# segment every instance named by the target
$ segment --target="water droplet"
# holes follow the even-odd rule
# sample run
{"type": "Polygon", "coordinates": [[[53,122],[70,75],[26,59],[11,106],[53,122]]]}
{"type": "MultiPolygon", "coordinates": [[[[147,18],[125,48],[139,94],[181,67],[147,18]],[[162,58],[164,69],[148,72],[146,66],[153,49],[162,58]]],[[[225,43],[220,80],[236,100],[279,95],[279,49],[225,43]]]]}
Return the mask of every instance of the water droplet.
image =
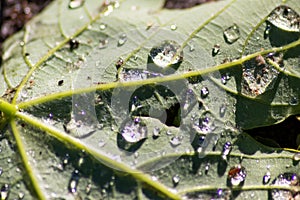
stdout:
{"type": "Polygon", "coordinates": [[[146,138],[147,138],[147,128],[142,122],[138,122],[138,120],[136,120],[140,118],[135,118],[135,120],[134,121],[130,121],[126,123],[125,124],[121,131],[121,134],[126,141],[130,143],[135,143],[140,141],[146,138]]]}
{"type": "Polygon", "coordinates": [[[293,96],[293,98],[292,96],[289,102],[289,103],[291,106],[295,106],[299,104],[299,101],[297,97],[293,96]]]}
{"type": "Polygon", "coordinates": [[[160,128],[159,127],[155,127],[153,130],[153,138],[155,139],[159,137],[160,135],[160,128]]]}
{"type": "Polygon", "coordinates": [[[19,192],[18,195],[18,199],[20,200],[24,199],[25,195],[23,192],[19,192]]]}
{"type": "Polygon", "coordinates": [[[223,34],[224,34],[225,41],[230,44],[232,44],[237,41],[240,37],[240,33],[239,28],[236,24],[233,24],[233,25],[224,30],[223,34]]]}
{"type": "Polygon", "coordinates": [[[212,56],[216,56],[220,51],[220,45],[219,44],[215,44],[212,49],[212,56]]]}
{"type": "Polygon", "coordinates": [[[205,174],[207,175],[210,168],[210,163],[208,161],[205,166],[205,174]]]}
{"type": "Polygon", "coordinates": [[[247,174],[245,168],[239,164],[238,165],[231,168],[228,173],[228,179],[230,179],[230,182],[232,186],[238,186],[242,184],[245,180],[247,174]]]}
{"type": "Polygon", "coordinates": [[[69,8],[71,9],[75,9],[80,7],[83,6],[83,5],[85,1],[86,0],[70,0],[69,4],[69,8]]]}
{"type": "Polygon", "coordinates": [[[143,80],[147,79],[149,74],[143,71],[144,70],[136,69],[123,69],[120,74],[119,77],[120,81],[126,82],[127,81],[132,81],[143,80]]]}
{"type": "Polygon", "coordinates": [[[107,25],[103,23],[102,22],[99,26],[100,30],[105,30],[107,27],[107,25]]]}
{"type": "Polygon", "coordinates": [[[298,13],[291,8],[285,5],[281,5],[277,7],[269,14],[269,15],[267,19],[268,21],[269,22],[275,26],[283,30],[291,32],[300,32],[300,17],[298,13]]]}
{"type": "Polygon", "coordinates": [[[124,63],[124,60],[121,58],[119,58],[116,63],[115,65],[118,70],[124,63]]]}
{"type": "Polygon", "coordinates": [[[231,142],[227,142],[223,145],[223,149],[221,155],[222,159],[227,160],[227,157],[232,149],[232,145],[231,142]]]}
{"type": "Polygon", "coordinates": [[[103,12],[104,17],[105,16],[107,16],[112,13],[114,9],[119,7],[120,5],[118,1],[114,0],[106,0],[102,5],[100,11],[103,12]]]}
{"type": "Polygon", "coordinates": [[[26,44],[25,43],[24,41],[20,41],[19,45],[22,47],[26,44]]]}
{"type": "Polygon", "coordinates": [[[173,136],[170,140],[170,144],[174,147],[175,147],[181,144],[183,139],[183,136],[173,136]]]}
{"type": "Polygon", "coordinates": [[[99,43],[98,47],[99,49],[103,49],[107,47],[108,45],[108,40],[106,39],[102,40],[100,40],[99,43]]]}
{"type": "Polygon", "coordinates": [[[88,183],[85,189],[86,194],[89,195],[91,191],[92,187],[91,183],[88,183]]]}
{"type": "Polygon", "coordinates": [[[64,156],[62,163],[64,168],[69,162],[70,157],[69,154],[66,154],[65,157],[64,156]]]}
{"type": "Polygon", "coordinates": [[[263,177],[263,184],[268,184],[271,178],[271,174],[268,170],[263,177]]]}
{"type": "Polygon", "coordinates": [[[8,184],[4,184],[1,188],[0,193],[1,200],[7,200],[9,195],[9,192],[10,188],[8,184]]]}
{"type": "Polygon", "coordinates": [[[72,51],[78,48],[79,46],[79,41],[74,39],[71,39],[69,42],[70,50],[72,51]]]}
{"type": "Polygon", "coordinates": [[[264,32],[264,39],[267,39],[269,36],[271,28],[271,25],[269,24],[267,24],[264,32]]]}
{"type": "Polygon", "coordinates": [[[0,177],[3,173],[3,170],[4,169],[0,168],[0,177]]]}
{"type": "Polygon", "coordinates": [[[172,179],[174,187],[178,185],[180,181],[181,177],[180,179],[180,176],[177,174],[173,176],[172,179]]]}
{"type": "Polygon", "coordinates": [[[209,94],[209,89],[207,87],[203,87],[201,90],[201,98],[206,98],[209,94]]]}
{"type": "MultiPolygon", "coordinates": [[[[243,94],[255,97],[264,93],[267,89],[269,90],[273,88],[279,73],[279,71],[277,70],[271,65],[266,62],[264,57],[260,55],[259,54],[256,58],[245,62],[243,67],[243,71],[242,76],[243,74],[242,87],[242,92],[243,94]]],[[[271,57],[267,56],[267,57],[280,65],[281,65],[282,60],[281,55],[276,56],[272,55],[271,57]]]]}
{"type": "Polygon", "coordinates": [[[68,188],[71,193],[75,193],[77,192],[77,188],[80,176],[79,177],[79,172],[78,170],[74,170],[72,174],[71,179],[70,179],[68,188]]]}
{"type": "Polygon", "coordinates": [[[194,45],[191,45],[190,48],[190,52],[193,52],[195,49],[194,45]]]}
{"type": "Polygon", "coordinates": [[[172,31],[175,31],[177,29],[177,25],[176,24],[172,24],[170,27],[172,31]]]}
{"type": "Polygon", "coordinates": [[[226,74],[222,75],[221,79],[221,83],[225,85],[227,84],[227,83],[231,78],[230,74],[228,73],[224,73],[226,74]]]}
{"type": "Polygon", "coordinates": [[[300,161],[300,153],[295,153],[293,157],[293,160],[296,161],[300,161]]]}
{"type": "MultiPolygon", "coordinates": [[[[299,176],[298,178],[297,174],[291,173],[283,173],[285,174],[280,174],[272,183],[271,185],[280,186],[288,186],[286,187],[294,186],[299,187],[299,176]]],[[[290,190],[285,190],[273,189],[271,192],[273,200],[293,199],[294,196],[297,195],[297,192],[290,190]]]]}
{"type": "Polygon", "coordinates": [[[222,104],[219,111],[220,117],[224,117],[225,113],[227,108],[225,104],[222,104]]]}
{"type": "Polygon", "coordinates": [[[160,44],[156,46],[153,47],[150,51],[149,55],[154,63],[158,66],[163,68],[168,66],[177,64],[182,61],[183,55],[183,53],[179,44],[178,44],[174,41],[169,40],[165,40],[160,44]]]}
{"type": "Polygon", "coordinates": [[[118,41],[118,46],[117,44],[118,47],[122,46],[126,43],[127,39],[127,35],[124,33],[122,34],[121,34],[118,41]]]}

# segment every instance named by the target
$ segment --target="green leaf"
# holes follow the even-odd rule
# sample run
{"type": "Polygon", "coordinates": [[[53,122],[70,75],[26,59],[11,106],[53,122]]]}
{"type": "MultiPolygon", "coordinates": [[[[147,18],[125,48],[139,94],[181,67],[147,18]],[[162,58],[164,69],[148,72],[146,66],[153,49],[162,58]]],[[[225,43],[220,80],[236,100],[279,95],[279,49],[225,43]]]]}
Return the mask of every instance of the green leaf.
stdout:
{"type": "Polygon", "coordinates": [[[1,139],[0,168],[2,172],[0,179],[2,200],[8,192],[9,199],[193,199],[230,198],[244,199],[252,197],[271,198],[272,191],[285,189],[294,196],[300,190],[299,185],[271,185],[281,173],[298,173],[299,165],[297,150],[266,147],[250,138],[243,130],[278,123],[291,115],[300,113],[299,31],[279,26],[269,16],[278,5],[282,11],[280,20],[294,19],[300,11],[300,6],[293,0],[283,2],[278,0],[259,1],[227,0],[210,3],[185,10],[161,10],[164,1],[160,0],[146,1],[105,1],[87,0],[78,8],[70,9],[67,1],[56,0],[45,11],[28,23],[24,29],[5,42],[4,47],[0,92],[3,97],[0,101],[2,135],[1,139]],[[231,179],[242,178],[240,186],[233,186],[231,179]],[[270,172],[270,180],[264,182],[263,177],[270,172]],[[164,47],[166,56],[161,53],[164,47]]]}

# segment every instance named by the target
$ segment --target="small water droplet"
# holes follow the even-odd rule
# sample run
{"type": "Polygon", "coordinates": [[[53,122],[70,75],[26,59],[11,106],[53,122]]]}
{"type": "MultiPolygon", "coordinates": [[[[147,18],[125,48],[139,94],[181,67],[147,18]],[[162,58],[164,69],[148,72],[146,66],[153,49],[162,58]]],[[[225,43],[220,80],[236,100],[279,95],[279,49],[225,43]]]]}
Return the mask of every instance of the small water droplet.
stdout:
{"type": "Polygon", "coordinates": [[[4,184],[1,188],[0,193],[1,200],[7,200],[9,195],[9,192],[10,188],[8,184],[4,184]]]}
{"type": "Polygon", "coordinates": [[[240,33],[239,28],[236,24],[233,24],[233,25],[224,30],[223,34],[224,34],[225,41],[230,44],[232,44],[237,41],[240,37],[240,33]]]}
{"type": "Polygon", "coordinates": [[[206,98],[209,94],[209,89],[207,87],[203,87],[201,90],[200,95],[201,93],[201,98],[206,98]]]}
{"type": "Polygon", "coordinates": [[[89,195],[91,191],[92,187],[91,183],[88,183],[85,189],[86,194],[89,195]]]}
{"type": "Polygon", "coordinates": [[[3,170],[4,169],[0,168],[0,177],[3,173],[3,170]]]}
{"type": "Polygon", "coordinates": [[[120,35],[117,46],[119,47],[124,45],[126,43],[127,39],[127,35],[124,33],[120,35]]]}
{"type": "Polygon", "coordinates": [[[170,144],[174,147],[178,146],[182,143],[183,137],[184,136],[173,136],[170,140],[170,144]]]}
{"type": "Polygon", "coordinates": [[[100,40],[99,43],[98,47],[99,49],[103,49],[107,47],[108,45],[108,40],[106,39],[102,40],[100,40]]]}
{"type": "Polygon", "coordinates": [[[172,179],[174,187],[176,187],[179,183],[181,179],[179,175],[177,174],[173,176],[172,179]]]}
{"type": "Polygon", "coordinates": [[[208,161],[205,166],[205,174],[207,175],[210,168],[210,163],[208,161]]]}
{"type": "Polygon", "coordinates": [[[102,5],[100,11],[103,12],[104,17],[105,16],[107,16],[112,13],[114,9],[119,7],[120,5],[120,3],[118,1],[114,0],[106,0],[102,5]]]}
{"type": "Polygon", "coordinates": [[[195,49],[194,45],[190,45],[190,49],[189,47],[190,52],[193,52],[195,49]]]}
{"type": "Polygon", "coordinates": [[[24,199],[25,195],[23,192],[19,192],[18,195],[18,199],[20,200],[24,199]]]}
{"type": "Polygon", "coordinates": [[[115,65],[118,70],[124,63],[124,60],[121,58],[119,58],[116,63],[115,65]]]}
{"type": "Polygon", "coordinates": [[[228,179],[230,179],[230,182],[232,186],[238,186],[242,184],[245,180],[247,174],[245,168],[239,164],[238,165],[231,168],[228,173],[228,179]]]}
{"type": "Polygon", "coordinates": [[[224,116],[226,112],[227,107],[226,106],[225,104],[222,104],[219,110],[220,117],[224,117],[224,116]]]}
{"type": "Polygon", "coordinates": [[[83,6],[83,5],[85,1],[86,0],[70,0],[69,4],[69,8],[71,9],[75,9],[80,7],[83,6]]]}
{"type": "Polygon", "coordinates": [[[293,160],[296,161],[300,161],[300,153],[295,153],[293,157],[293,160]]]}
{"type": "Polygon", "coordinates": [[[175,31],[177,29],[177,25],[176,24],[172,24],[170,27],[172,31],[175,31]]]}
{"type": "Polygon", "coordinates": [[[221,155],[222,159],[227,160],[227,157],[232,149],[232,145],[231,142],[226,142],[223,146],[222,152],[221,155]]]}
{"type": "Polygon", "coordinates": [[[268,184],[271,178],[271,174],[268,170],[263,177],[263,184],[268,184]]]}
{"type": "Polygon", "coordinates": [[[147,138],[147,128],[144,124],[139,121],[139,118],[135,118],[134,121],[130,121],[126,123],[125,124],[121,131],[121,134],[126,141],[130,143],[135,143],[140,141],[146,138],[147,138]]]}
{"type": "Polygon", "coordinates": [[[216,56],[220,51],[220,45],[219,44],[215,44],[212,49],[212,56],[216,56]]]}
{"type": "Polygon", "coordinates": [[[264,39],[267,39],[269,36],[271,28],[271,25],[269,24],[267,24],[264,32],[264,39]]]}
{"type": "Polygon", "coordinates": [[[159,127],[155,127],[153,130],[153,138],[155,139],[159,137],[160,135],[160,128],[159,127]]]}
{"type": "Polygon", "coordinates": [[[100,30],[105,30],[107,27],[107,25],[103,23],[102,22],[99,26],[100,30]]]}
{"type": "Polygon", "coordinates": [[[269,22],[275,26],[283,30],[291,32],[300,32],[300,17],[298,13],[296,11],[289,7],[285,5],[281,5],[272,10],[267,19],[268,21],[269,22]]]}
{"type": "Polygon", "coordinates": [[[74,170],[71,176],[71,179],[70,179],[68,188],[71,193],[75,193],[77,192],[77,188],[80,176],[79,177],[79,172],[78,170],[74,170]]]}
{"type": "Polygon", "coordinates": [[[24,41],[20,41],[19,45],[22,47],[26,44],[25,43],[24,41]]]}
{"type": "Polygon", "coordinates": [[[74,39],[71,39],[69,42],[70,50],[72,51],[78,48],[79,46],[79,41],[74,39]]]}
{"type": "Polygon", "coordinates": [[[226,74],[222,75],[221,79],[221,83],[225,85],[227,84],[227,83],[231,78],[230,74],[228,73],[224,73],[226,74]]]}
{"type": "Polygon", "coordinates": [[[299,101],[297,97],[293,96],[293,98],[292,96],[289,102],[289,103],[291,106],[295,106],[299,104],[299,101]]]}
{"type": "Polygon", "coordinates": [[[150,51],[149,55],[153,62],[158,66],[163,68],[168,66],[177,64],[182,61],[183,55],[183,53],[179,44],[178,44],[174,41],[168,40],[166,40],[164,41],[158,45],[153,47],[150,51]]]}

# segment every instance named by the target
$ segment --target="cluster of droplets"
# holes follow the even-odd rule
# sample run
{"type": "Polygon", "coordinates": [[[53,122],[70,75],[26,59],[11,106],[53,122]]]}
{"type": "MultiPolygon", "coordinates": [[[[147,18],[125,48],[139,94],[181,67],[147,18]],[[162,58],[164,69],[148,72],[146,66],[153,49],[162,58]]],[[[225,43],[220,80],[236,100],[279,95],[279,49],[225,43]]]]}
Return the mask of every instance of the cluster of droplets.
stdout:
{"type": "MultiPolygon", "coordinates": [[[[278,186],[295,187],[299,187],[300,185],[300,180],[298,175],[294,173],[283,173],[285,174],[280,174],[272,183],[273,186],[278,186]]],[[[277,189],[273,189],[271,193],[272,197],[273,200],[292,199],[299,199],[300,197],[300,192],[296,190],[297,191],[293,191],[291,187],[291,190],[277,189]]]]}

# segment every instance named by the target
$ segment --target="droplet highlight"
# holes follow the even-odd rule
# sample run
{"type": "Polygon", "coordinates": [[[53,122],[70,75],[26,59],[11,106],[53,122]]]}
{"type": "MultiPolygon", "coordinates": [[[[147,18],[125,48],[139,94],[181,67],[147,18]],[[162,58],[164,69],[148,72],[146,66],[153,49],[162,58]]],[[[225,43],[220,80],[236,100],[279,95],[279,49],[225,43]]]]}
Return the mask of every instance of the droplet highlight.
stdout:
{"type": "Polygon", "coordinates": [[[223,34],[224,36],[225,41],[230,44],[232,44],[237,41],[240,37],[240,32],[239,27],[235,24],[233,24],[233,25],[224,30],[223,34]]]}
{"type": "Polygon", "coordinates": [[[153,47],[150,51],[149,55],[153,62],[155,64],[160,67],[164,68],[168,66],[177,64],[182,61],[183,57],[183,53],[179,44],[174,41],[170,40],[166,40],[164,41],[158,45],[153,47]]]}
{"type": "Polygon", "coordinates": [[[177,174],[173,176],[172,179],[172,180],[174,187],[178,185],[181,179],[179,175],[177,174]]]}
{"type": "Polygon", "coordinates": [[[215,44],[212,49],[212,56],[217,56],[215,55],[219,54],[220,50],[220,45],[219,44],[215,44]]]}
{"type": "Polygon", "coordinates": [[[300,153],[295,153],[293,157],[293,160],[296,161],[300,161],[300,153]]]}

